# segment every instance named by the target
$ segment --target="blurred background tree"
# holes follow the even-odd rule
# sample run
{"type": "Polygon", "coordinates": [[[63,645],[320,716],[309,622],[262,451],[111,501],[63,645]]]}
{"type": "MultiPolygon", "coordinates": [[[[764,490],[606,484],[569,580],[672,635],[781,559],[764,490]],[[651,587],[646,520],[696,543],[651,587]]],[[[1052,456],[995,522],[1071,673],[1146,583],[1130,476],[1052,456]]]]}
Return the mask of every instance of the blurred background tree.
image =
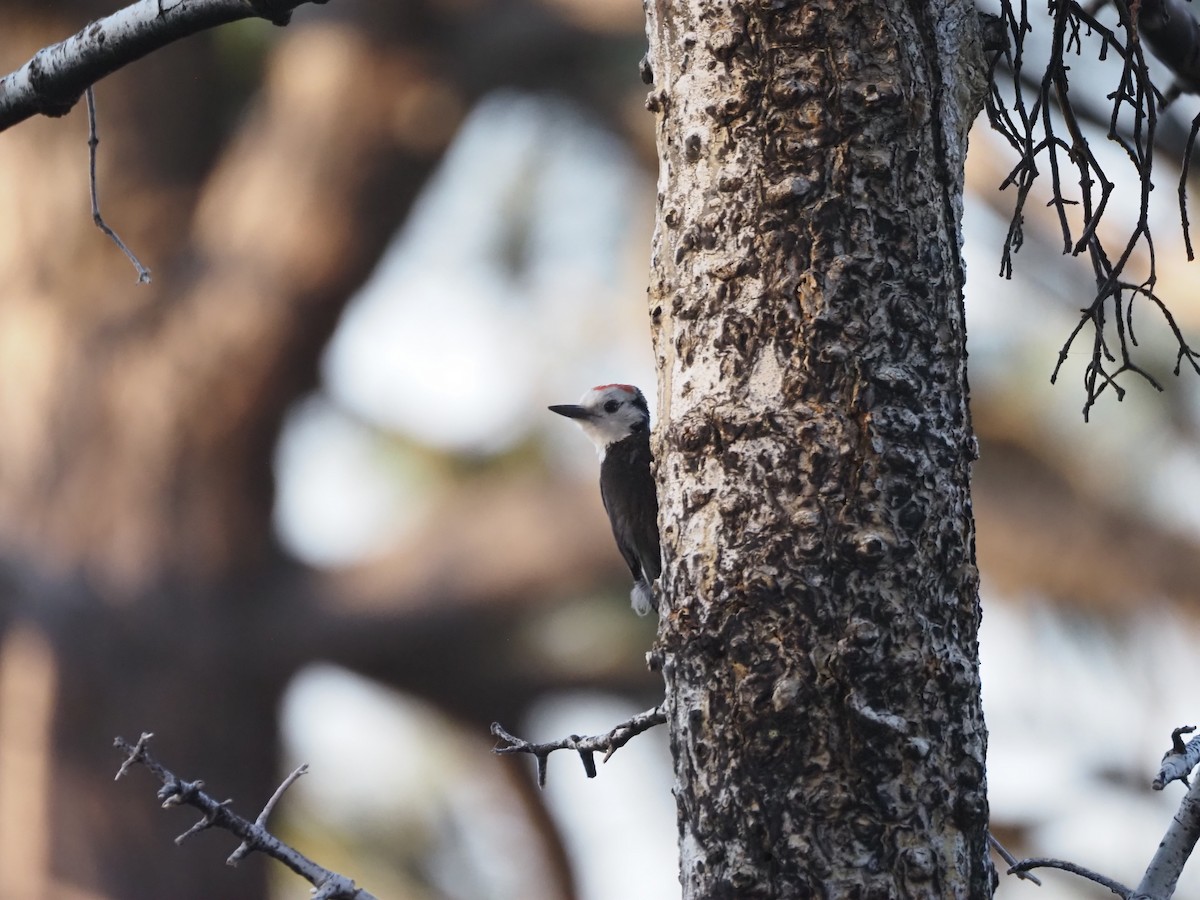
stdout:
{"type": "MultiPolygon", "coordinates": [[[[603,381],[635,381],[655,394],[643,298],[654,197],[652,129],[636,67],[645,47],[641,9],[630,0],[339,1],[298,10],[287,30],[249,21],[176,43],[98,84],[101,198],[106,216],[155,274],[146,288],[88,217],[85,112],[27,122],[0,137],[0,853],[0,897],[29,898],[302,897],[308,888],[252,859],[234,871],[221,866],[227,839],[207,833],[177,849],[169,840],[191,820],[159,811],[136,786],[114,783],[113,736],[154,729],[162,758],[252,814],[296,757],[314,766],[285,805],[289,832],[307,851],[385,897],[664,897],[674,893],[675,837],[664,736],[651,733],[617,754],[594,783],[556,759],[546,797],[535,796],[524,764],[492,758],[486,723],[497,718],[531,736],[600,730],[662,694],[641,658],[653,628],[628,613],[627,582],[598,503],[589,448],[543,408],[603,381]]],[[[1188,721],[1198,594],[1198,397],[1194,382],[1169,380],[1163,395],[1133,384],[1128,403],[1101,400],[1084,427],[1070,379],[1051,392],[1046,378],[1092,284],[1090,272],[1059,256],[1055,222],[1027,210],[1025,249],[1012,282],[995,279],[1010,200],[994,191],[1013,163],[1001,141],[977,127],[969,156],[967,222],[974,420],[983,444],[974,484],[985,610],[983,650],[993,824],[1013,848],[1052,854],[1137,872],[1173,809],[1143,789],[1169,728],[1188,721]]],[[[0,65],[4,72],[119,4],[78,0],[49,4],[13,0],[3,12],[0,65]]],[[[1181,254],[1159,229],[1159,272],[1184,330],[1197,330],[1181,254]]],[[[1170,336],[1144,333],[1144,346],[1161,339],[1163,371],[1175,362],[1170,336]]],[[[1186,97],[1168,111],[1177,128],[1196,111],[1186,97]]]]}

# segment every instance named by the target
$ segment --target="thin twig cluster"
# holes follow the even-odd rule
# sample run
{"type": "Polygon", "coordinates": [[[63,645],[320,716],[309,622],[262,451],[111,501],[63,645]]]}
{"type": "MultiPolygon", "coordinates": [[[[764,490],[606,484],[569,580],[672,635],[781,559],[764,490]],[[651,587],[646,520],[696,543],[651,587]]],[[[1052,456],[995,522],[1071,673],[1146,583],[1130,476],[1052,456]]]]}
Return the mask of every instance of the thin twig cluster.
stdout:
{"type": "Polygon", "coordinates": [[[252,852],[260,852],[281,862],[314,885],[313,900],[377,900],[369,892],[355,887],[353,880],[322,867],[267,831],[266,822],[272,810],[287,788],[307,771],[307,766],[300,766],[288,776],[275,792],[254,823],[232,812],[229,807],[231,800],[219,801],[203,790],[204,781],[187,781],[179,778],[149,754],[147,746],[153,734],[143,733],[134,745],[119,736],[113,744],[127,755],[116,775],[118,780],[135,765],[145,766],[163,785],[156,794],[164,807],[186,805],[201,810],[202,818],[175,839],[176,844],[201,831],[211,828],[225,829],[241,839],[241,843],[227,859],[227,864],[233,866],[252,852]]]}
{"type": "MultiPolygon", "coordinates": [[[[1177,341],[1176,375],[1185,362],[1200,374],[1200,358],[1188,343],[1168,307],[1157,292],[1157,267],[1149,214],[1158,116],[1169,98],[1152,83],[1139,29],[1160,33],[1159,21],[1167,0],[1116,1],[1118,23],[1110,28],[1097,18],[1102,1],[1088,9],[1074,0],[1048,0],[1052,31],[1050,55],[1043,71],[1028,74],[1025,38],[1032,31],[1027,0],[1001,0],[1001,18],[1008,45],[994,56],[987,110],[990,123],[1016,151],[1019,160],[1000,187],[1016,189],[1013,213],[1003,248],[1000,274],[1011,277],[1014,256],[1024,241],[1025,212],[1035,184],[1047,169],[1050,181],[1050,202],[1060,227],[1064,254],[1087,257],[1095,277],[1095,294],[1061,349],[1052,377],[1055,382],[1073,345],[1087,333],[1091,338],[1090,359],[1084,373],[1084,417],[1108,387],[1121,399],[1125,392],[1117,379],[1128,373],[1138,375],[1161,391],[1161,384],[1132,358],[1138,343],[1134,312],[1147,304],[1157,310],[1177,341]],[[1118,146],[1129,160],[1139,191],[1137,220],[1122,243],[1111,244],[1111,231],[1102,230],[1116,184],[1095,154],[1085,120],[1095,117],[1071,94],[1070,61],[1086,51],[1104,60],[1114,57],[1121,64],[1108,100],[1104,137],[1118,146]],[[1130,261],[1139,250],[1146,257],[1147,275],[1135,275],[1130,261]],[[1000,84],[1006,70],[1012,82],[1000,84]]],[[[1187,183],[1191,156],[1200,127],[1198,115],[1187,144],[1179,188],[1180,217],[1189,259],[1193,257],[1187,209],[1187,183]]],[[[1180,69],[1171,95],[1196,90],[1190,71],[1180,69]]],[[[1169,26],[1181,30],[1181,21],[1169,26]]]]}

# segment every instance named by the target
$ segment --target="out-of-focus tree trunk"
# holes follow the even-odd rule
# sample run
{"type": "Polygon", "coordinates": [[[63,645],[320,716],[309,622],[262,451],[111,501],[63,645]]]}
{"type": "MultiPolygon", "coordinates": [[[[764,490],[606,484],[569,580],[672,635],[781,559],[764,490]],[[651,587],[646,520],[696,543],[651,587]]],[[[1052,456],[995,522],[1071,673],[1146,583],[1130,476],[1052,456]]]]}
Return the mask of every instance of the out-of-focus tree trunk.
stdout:
{"type": "MultiPolygon", "coordinates": [[[[113,735],[155,729],[162,753],[180,772],[201,776],[250,815],[276,782],[275,706],[288,673],[272,640],[270,620],[297,612],[275,576],[285,568],[271,537],[272,453],[286,406],[313,382],[318,354],[351,290],[365,277],[452,133],[462,108],[423,57],[403,44],[375,44],[354,28],[331,24],[279,31],[262,90],[245,111],[231,103],[233,71],[210,34],[169,47],[98,85],[100,194],[105,216],[155,274],[151,287],[135,287],[132,269],[88,216],[86,120],[82,106],[65,119],[29,121],[0,139],[0,283],[0,461],[0,552],[10,579],[5,615],[42,635],[53,693],[43,725],[50,754],[41,818],[50,828],[40,892],[57,897],[73,887],[122,898],[262,897],[262,863],[229,870],[212,834],[181,850],[164,840],[164,822],[146,787],[113,786],[113,735]]],[[[0,53],[13,66],[112,6],[96,3],[64,22],[36,6],[6,12],[0,53]]],[[[6,852],[0,896],[14,867],[6,852]]],[[[36,735],[5,735],[0,741],[37,741],[36,735]]]]}
{"type": "MultiPolygon", "coordinates": [[[[514,483],[473,485],[468,503],[448,502],[421,542],[358,572],[316,576],[284,557],[273,539],[271,459],[286,407],[315,384],[319,352],[347,299],[370,271],[475,98],[497,86],[555,87],[614,112],[621,105],[589,79],[629,37],[597,37],[534,3],[453,5],[369,0],[303,7],[284,31],[247,23],[241,40],[229,31],[198,35],[154,54],[98,84],[100,197],[105,217],[155,274],[151,286],[135,286],[132,266],[92,224],[88,211],[86,121],[82,105],[63,120],[29,119],[0,138],[0,590],[0,897],[109,897],[121,900],[262,897],[264,865],[254,856],[235,871],[220,864],[231,848],[220,835],[202,834],[176,849],[167,839],[189,823],[156,808],[149,785],[114,784],[113,736],[156,730],[156,749],[181,775],[199,777],[249,815],[277,785],[276,708],[281,689],[296,666],[317,659],[342,663],[413,692],[480,728],[495,717],[517,718],[538,695],[571,679],[554,661],[512,657],[523,622],[514,614],[547,597],[592,586],[619,568],[602,519],[578,518],[572,492],[514,483]],[[527,535],[496,553],[495,533],[527,535]],[[261,84],[252,32],[265,38],[261,84]]],[[[111,2],[11,3],[0,31],[0,67],[7,71],[113,8],[111,2]]],[[[546,891],[572,897],[571,875],[543,811],[530,812],[546,840],[546,891]]],[[[584,683],[637,690],[637,666],[578,676],[584,683]]]]}
{"type": "Polygon", "coordinates": [[[959,230],[966,131],[982,100],[983,71],[974,6],[963,2],[715,5],[697,1],[647,5],[661,175],[650,301],[659,364],[661,425],[656,440],[665,561],[658,655],[667,683],[685,898],[848,897],[985,897],[994,889],[986,838],[985,745],[977,666],[978,601],[968,470],[975,451],[968,418],[959,230]]]}

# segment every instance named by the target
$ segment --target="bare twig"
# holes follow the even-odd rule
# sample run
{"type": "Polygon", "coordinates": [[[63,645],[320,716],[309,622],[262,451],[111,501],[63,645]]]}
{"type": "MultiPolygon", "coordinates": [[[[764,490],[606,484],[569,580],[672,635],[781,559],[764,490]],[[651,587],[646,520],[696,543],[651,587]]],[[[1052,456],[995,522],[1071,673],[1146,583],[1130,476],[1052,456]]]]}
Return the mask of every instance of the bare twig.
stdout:
{"type": "Polygon", "coordinates": [[[545,787],[547,761],[550,753],[556,750],[567,749],[575,750],[579,755],[587,776],[592,779],[597,775],[594,757],[595,752],[604,752],[602,762],[606,762],[616,751],[634,737],[666,721],[665,714],[661,706],[637,714],[604,734],[587,737],[571,735],[556,741],[541,743],[532,743],[516,737],[509,733],[498,723],[492,723],[491,733],[508,744],[494,747],[493,752],[500,754],[525,753],[535,756],[537,768],[537,779],[539,787],[545,787]]]}
{"type": "Polygon", "coordinates": [[[1113,893],[1127,900],[1134,894],[1131,890],[1117,881],[1108,878],[1084,867],[1062,860],[1047,858],[1028,858],[1022,860],[1008,870],[1010,874],[1020,874],[1035,868],[1056,868],[1083,877],[1108,889],[1113,893]]]}
{"type": "Polygon", "coordinates": [[[70,110],[91,85],[120,68],[172,42],[203,30],[245,18],[260,17],[279,25],[287,24],[292,9],[307,2],[322,2],[326,0],[195,0],[167,4],[159,0],[138,0],[123,9],[92,23],[68,39],[39,51],[22,67],[0,79],[0,132],[34,115],[62,116],[70,110]]]}
{"type": "Polygon", "coordinates": [[[314,885],[313,897],[317,900],[377,900],[369,892],[355,887],[353,880],[324,868],[268,832],[265,827],[266,820],[281,794],[306,770],[304,766],[291,773],[268,802],[254,823],[232,812],[229,808],[230,800],[220,802],[204,791],[204,781],[185,781],[180,779],[148,753],[147,746],[152,734],[143,733],[135,745],[118,736],[113,744],[127,755],[115,777],[120,778],[135,764],[142,764],[163,784],[157,794],[163,806],[189,805],[201,811],[202,818],[176,839],[177,844],[197,832],[214,827],[226,830],[243,840],[226,862],[232,866],[250,852],[257,851],[274,858],[314,885]]]}
{"type": "Polygon", "coordinates": [[[85,92],[86,96],[89,128],[89,168],[91,207],[93,220],[97,227],[112,239],[115,244],[120,248],[135,267],[138,274],[137,284],[148,283],[152,280],[150,271],[145,267],[111,227],[106,224],[101,215],[99,206],[96,173],[96,152],[99,142],[97,130],[94,94],[93,89],[90,85],[85,92]]]}
{"type": "MultiPolygon", "coordinates": [[[[308,764],[302,764],[290,773],[267,802],[254,823],[261,828],[265,829],[269,817],[275,806],[284,793],[297,779],[308,772],[308,764]]],[[[254,849],[248,841],[243,841],[239,846],[226,860],[228,865],[234,866],[254,849]]]]}
{"type": "Polygon", "coordinates": [[[1009,874],[1014,874],[1021,880],[1027,880],[1036,885],[1041,887],[1042,882],[1037,876],[1025,871],[1013,871],[1011,867],[1017,866],[1019,862],[1013,854],[1011,854],[989,830],[988,835],[988,839],[990,844],[993,848],[1004,860],[1010,866],[1009,874]]]}

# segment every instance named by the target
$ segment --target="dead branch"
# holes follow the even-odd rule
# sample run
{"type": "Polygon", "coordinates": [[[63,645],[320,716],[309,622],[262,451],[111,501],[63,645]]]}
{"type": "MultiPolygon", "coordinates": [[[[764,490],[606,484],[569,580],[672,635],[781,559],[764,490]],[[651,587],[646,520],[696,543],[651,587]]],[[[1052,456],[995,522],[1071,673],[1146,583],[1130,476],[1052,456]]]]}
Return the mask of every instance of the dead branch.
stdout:
{"type": "MultiPolygon", "coordinates": [[[[1012,874],[1019,874],[1035,868],[1055,868],[1078,875],[1105,887],[1126,900],[1169,900],[1173,897],[1179,877],[1200,836],[1200,782],[1191,785],[1137,887],[1133,889],[1079,865],[1058,859],[1032,858],[1015,863],[1008,871],[1012,874]]],[[[1200,758],[1200,737],[1184,745],[1180,735],[1195,731],[1194,726],[1186,726],[1172,731],[1172,748],[1164,756],[1162,766],[1153,783],[1154,789],[1160,790],[1173,779],[1187,782],[1187,774],[1200,758]]]]}
{"type": "Polygon", "coordinates": [[[1054,868],[1077,875],[1109,889],[1113,893],[1127,900],[1133,896],[1132,891],[1122,884],[1084,867],[1062,860],[1047,858],[1027,858],[1014,865],[1008,870],[1009,874],[1019,875],[1026,873],[1035,868],[1054,868]]]}
{"type": "Polygon", "coordinates": [[[660,706],[637,714],[604,734],[587,737],[571,735],[556,741],[541,743],[532,743],[516,737],[509,733],[498,723],[492,723],[491,733],[508,744],[494,747],[493,752],[499,754],[526,753],[535,756],[537,768],[537,779],[539,787],[544,787],[548,757],[554,750],[567,749],[575,750],[579,755],[588,778],[595,778],[597,773],[594,758],[596,751],[605,753],[601,762],[605,762],[621,747],[634,737],[666,721],[664,709],[660,706]]]}
{"type": "Polygon", "coordinates": [[[135,764],[142,764],[163,784],[157,795],[162,802],[163,807],[189,805],[201,811],[203,817],[174,840],[178,844],[191,835],[210,828],[222,828],[242,839],[242,843],[227,859],[227,865],[234,865],[251,852],[258,851],[279,861],[314,885],[313,900],[377,900],[371,893],[355,887],[353,880],[324,868],[268,832],[265,827],[267,818],[284,791],[307,770],[302,766],[290,774],[271,797],[254,823],[232,812],[229,807],[231,800],[218,801],[203,790],[204,781],[186,781],[179,778],[149,754],[146,747],[153,734],[143,733],[133,746],[120,736],[114,740],[114,745],[127,755],[115,776],[119,780],[135,764]]]}
{"type": "Polygon", "coordinates": [[[989,829],[988,836],[989,843],[995,852],[999,854],[1009,867],[1007,874],[1016,875],[1019,880],[1026,880],[1038,886],[1042,884],[1041,880],[1036,876],[1024,870],[1014,871],[1019,862],[1014,855],[1009,852],[989,829]]]}
{"type": "Polygon", "coordinates": [[[80,99],[87,88],[118,69],[170,43],[203,30],[246,18],[261,17],[277,25],[286,25],[294,8],[308,2],[323,3],[327,0],[141,0],[90,24],[65,40],[37,52],[24,66],[0,79],[0,132],[37,114],[59,116],[66,114],[80,99]]]}
{"type": "MultiPolygon", "coordinates": [[[[1024,213],[1035,184],[1049,174],[1049,203],[1058,218],[1064,253],[1089,259],[1096,283],[1091,302],[1082,308],[1079,323],[1066,338],[1050,380],[1055,382],[1077,339],[1090,343],[1090,359],[1084,370],[1084,418],[1105,389],[1123,399],[1122,375],[1138,376],[1160,391],[1162,387],[1133,357],[1138,341],[1134,312],[1147,307],[1161,318],[1177,341],[1177,375],[1185,363],[1200,374],[1200,357],[1189,344],[1157,289],[1157,267],[1150,215],[1158,115],[1168,98],[1152,81],[1139,33],[1144,30],[1152,48],[1169,45],[1164,52],[1177,77],[1176,90],[1196,91],[1195,60],[1187,57],[1186,35],[1200,32],[1189,13],[1170,0],[1113,5],[1119,20],[1111,27],[1100,20],[1096,11],[1071,0],[1051,0],[1051,49],[1031,92],[1026,84],[1025,35],[1032,30],[1027,4],[1002,0],[1002,21],[1009,45],[993,59],[993,76],[1001,74],[996,64],[1003,58],[1012,81],[1003,87],[994,76],[987,102],[990,125],[1008,141],[1020,159],[1001,186],[1016,188],[1011,222],[1002,252],[1001,275],[1011,277],[1013,257],[1024,241],[1024,213]],[[1069,59],[1086,51],[1102,61],[1113,59],[1106,133],[1084,128],[1071,92],[1069,59]],[[1098,139],[1110,141],[1124,152],[1139,193],[1136,222],[1123,239],[1112,243],[1111,232],[1102,229],[1117,180],[1105,167],[1091,142],[1098,139]],[[1135,256],[1145,260],[1148,271],[1137,276],[1128,271],[1135,256]]],[[[1185,152],[1185,172],[1179,188],[1181,227],[1191,256],[1185,173],[1197,130],[1195,126],[1185,152]]]]}

